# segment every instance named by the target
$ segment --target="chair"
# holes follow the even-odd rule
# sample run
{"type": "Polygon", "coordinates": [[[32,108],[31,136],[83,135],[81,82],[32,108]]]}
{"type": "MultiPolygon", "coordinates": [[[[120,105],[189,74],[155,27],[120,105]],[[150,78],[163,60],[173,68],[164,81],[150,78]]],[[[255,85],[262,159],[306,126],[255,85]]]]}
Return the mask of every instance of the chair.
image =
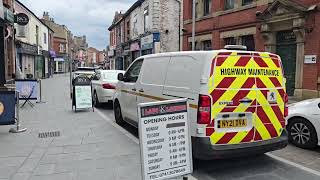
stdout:
{"type": "Polygon", "coordinates": [[[21,107],[22,109],[24,107],[27,102],[33,109],[34,105],[30,100],[36,86],[34,85],[31,90],[29,94],[30,95],[21,95],[25,100],[25,101],[21,107]]]}

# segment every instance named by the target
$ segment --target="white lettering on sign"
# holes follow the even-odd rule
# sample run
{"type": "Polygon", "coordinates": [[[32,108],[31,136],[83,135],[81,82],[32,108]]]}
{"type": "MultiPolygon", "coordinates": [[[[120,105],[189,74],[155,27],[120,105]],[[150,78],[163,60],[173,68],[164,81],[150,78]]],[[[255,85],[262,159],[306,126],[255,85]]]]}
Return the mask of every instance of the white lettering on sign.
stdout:
{"type": "Polygon", "coordinates": [[[191,143],[189,133],[187,115],[187,104],[186,100],[178,100],[176,101],[165,101],[154,103],[149,103],[139,104],[139,134],[140,140],[143,176],[143,180],[158,180],[178,177],[192,173],[191,143]]]}

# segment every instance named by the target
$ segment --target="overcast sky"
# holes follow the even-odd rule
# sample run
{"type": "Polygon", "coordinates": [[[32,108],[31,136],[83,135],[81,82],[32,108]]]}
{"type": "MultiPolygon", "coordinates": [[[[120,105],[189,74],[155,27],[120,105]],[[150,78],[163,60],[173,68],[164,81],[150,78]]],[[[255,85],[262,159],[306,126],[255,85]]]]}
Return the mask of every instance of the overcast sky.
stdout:
{"type": "Polygon", "coordinates": [[[53,17],[56,23],[65,25],[71,30],[73,34],[79,36],[86,35],[89,45],[96,48],[100,50],[105,49],[109,42],[109,33],[107,29],[111,24],[116,10],[121,10],[126,11],[136,0],[19,0],[37,15],[42,18],[43,11],[48,11],[50,16],[53,17]]]}

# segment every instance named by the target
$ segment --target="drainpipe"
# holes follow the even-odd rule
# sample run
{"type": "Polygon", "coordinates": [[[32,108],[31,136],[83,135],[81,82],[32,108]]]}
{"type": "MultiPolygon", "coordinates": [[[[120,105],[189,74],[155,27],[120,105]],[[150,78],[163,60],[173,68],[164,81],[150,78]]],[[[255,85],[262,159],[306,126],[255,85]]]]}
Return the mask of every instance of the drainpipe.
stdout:
{"type": "Polygon", "coordinates": [[[192,14],[192,51],[196,50],[195,49],[195,26],[196,12],[195,13],[196,9],[196,0],[193,0],[192,9],[193,9],[192,14]]]}
{"type": "Polygon", "coordinates": [[[179,40],[179,51],[181,51],[181,43],[182,45],[181,40],[181,20],[182,16],[181,15],[181,8],[182,4],[180,0],[176,0],[177,3],[178,1],[179,7],[179,24],[178,28],[179,40]]]}

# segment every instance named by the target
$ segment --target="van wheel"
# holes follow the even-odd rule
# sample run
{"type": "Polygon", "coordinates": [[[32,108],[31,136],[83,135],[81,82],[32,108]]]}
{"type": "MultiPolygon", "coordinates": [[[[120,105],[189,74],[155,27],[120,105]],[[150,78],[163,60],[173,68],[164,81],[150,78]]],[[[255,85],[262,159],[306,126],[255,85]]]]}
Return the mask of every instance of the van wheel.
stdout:
{"type": "Polygon", "coordinates": [[[123,119],[120,105],[118,101],[115,101],[114,106],[114,112],[115,120],[118,125],[123,125],[125,122],[123,119]]]}
{"type": "Polygon", "coordinates": [[[100,107],[101,105],[101,104],[98,99],[97,93],[95,92],[94,91],[93,103],[95,107],[100,107]]]}
{"type": "Polygon", "coordinates": [[[301,118],[295,118],[290,121],[287,127],[288,133],[288,138],[290,142],[297,146],[301,148],[309,149],[314,148],[317,146],[318,139],[317,138],[317,134],[314,127],[313,126],[308,120],[301,118]]]}

